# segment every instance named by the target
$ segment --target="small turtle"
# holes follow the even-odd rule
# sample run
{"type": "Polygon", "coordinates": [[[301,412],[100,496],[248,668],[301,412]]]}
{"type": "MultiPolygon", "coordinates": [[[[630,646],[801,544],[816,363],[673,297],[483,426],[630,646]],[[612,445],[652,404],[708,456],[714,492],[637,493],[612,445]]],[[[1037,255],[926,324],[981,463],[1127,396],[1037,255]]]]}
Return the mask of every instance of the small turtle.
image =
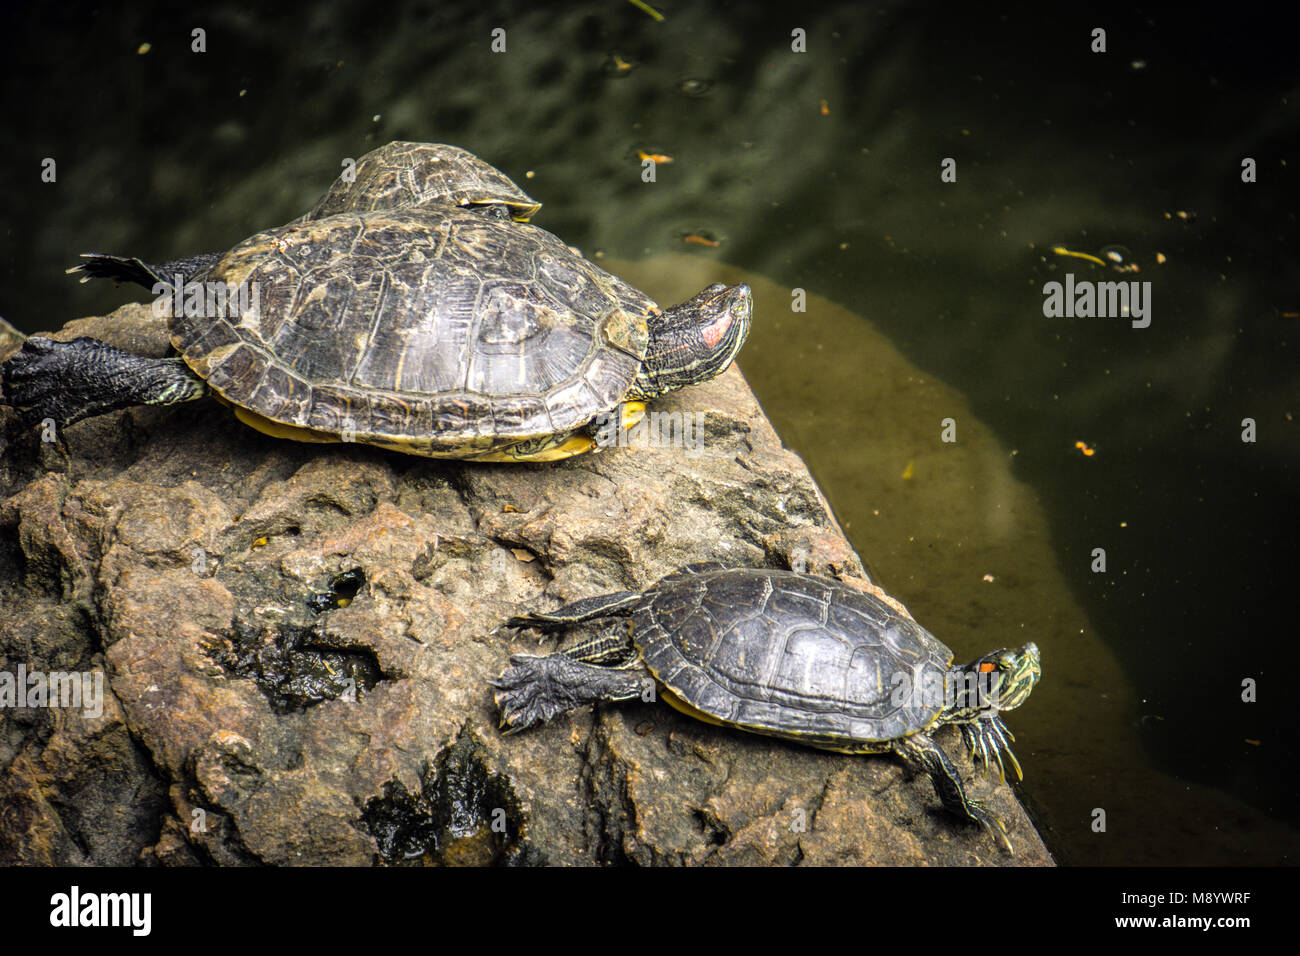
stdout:
{"type": "Polygon", "coordinates": [[[595,265],[555,236],[525,221],[541,206],[496,169],[455,146],[396,142],[361,157],[353,176],[341,176],[312,211],[289,225],[257,234],[225,253],[192,257],[155,266],[135,259],[90,254],[72,273],[137,282],[169,297],[169,337],[180,358],[146,358],[86,337],[64,342],[33,336],[0,370],[0,401],[19,409],[24,420],[66,423],[132,405],[181,403],[214,393],[247,424],[267,434],[304,441],[356,441],[426,457],[545,462],[591,450],[597,430],[620,414],[628,427],[644,414],[644,402],[679,388],[709,380],[728,368],[748,333],[753,300],[748,286],[715,284],[678,306],[663,310],[648,296],[595,265]]]}
{"type": "Polygon", "coordinates": [[[983,825],[1012,852],[1004,823],[981,802],[967,796],[958,771],[930,735],[945,723],[959,726],[973,760],[995,761],[1004,780],[1004,756],[1020,778],[1021,770],[1008,744],[1014,739],[998,715],[1023,703],[1042,674],[1037,645],[993,651],[964,666],[953,664],[953,653],[924,628],[879,598],[837,581],[801,573],[701,564],[673,573],[642,593],[621,592],[580,600],[551,612],[509,618],[509,626],[557,630],[597,619],[614,619],[601,635],[547,656],[517,655],[493,684],[503,729],[511,734],[591,702],[648,699],[653,688],[675,708],[698,719],[849,754],[894,752],[910,767],[929,776],[945,808],[963,820],[983,825]]]}

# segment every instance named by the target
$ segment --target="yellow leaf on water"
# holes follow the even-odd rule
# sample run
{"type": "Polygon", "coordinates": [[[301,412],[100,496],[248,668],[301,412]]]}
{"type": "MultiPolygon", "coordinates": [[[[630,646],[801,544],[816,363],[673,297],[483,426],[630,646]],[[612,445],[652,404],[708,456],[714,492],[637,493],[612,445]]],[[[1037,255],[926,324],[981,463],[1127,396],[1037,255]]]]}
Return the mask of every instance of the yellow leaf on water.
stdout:
{"type": "Polygon", "coordinates": [[[627,1],[649,15],[655,20],[661,22],[664,20],[664,16],[655,9],[651,7],[642,0],[629,0],[627,1]]]}

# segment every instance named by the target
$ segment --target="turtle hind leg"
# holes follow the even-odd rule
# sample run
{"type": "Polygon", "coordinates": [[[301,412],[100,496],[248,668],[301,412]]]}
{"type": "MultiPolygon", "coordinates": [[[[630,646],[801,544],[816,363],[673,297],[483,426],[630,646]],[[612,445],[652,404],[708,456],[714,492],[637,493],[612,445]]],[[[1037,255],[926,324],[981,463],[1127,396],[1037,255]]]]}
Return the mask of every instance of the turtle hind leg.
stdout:
{"type": "Polygon", "coordinates": [[[67,270],[68,274],[80,274],[80,281],[86,282],[93,278],[107,278],[119,282],[125,281],[135,283],[151,290],[158,284],[172,286],[177,275],[182,276],[182,284],[202,278],[220,258],[220,254],[206,254],[173,260],[159,265],[153,265],[134,257],[122,257],[100,254],[83,254],[81,258],[85,261],[67,270]]]}
{"type": "Polygon", "coordinates": [[[491,451],[471,456],[466,460],[478,462],[545,462],[556,461],[586,453],[594,447],[595,443],[591,437],[576,432],[525,440],[491,451]]]}
{"type": "Polygon", "coordinates": [[[0,402],[15,407],[26,425],[49,418],[61,426],[106,412],[141,404],[168,405],[194,400],[208,393],[208,386],[179,359],[158,359],[135,355],[86,336],[65,343],[34,335],[0,369],[0,402]]]}
{"type": "MultiPolygon", "coordinates": [[[[599,447],[618,445],[618,436],[612,429],[614,411],[596,418],[586,426],[577,430],[523,440],[488,452],[472,456],[467,460],[489,462],[548,462],[561,460],[590,452],[599,447]]],[[[621,403],[617,410],[623,435],[644,417],[646,405],[638,400],[621,403]]]]}
{"type": "Polygon", "coordinates": [[[918,772],[928,775],[944,807],[953,814],[966,821],[982,825],[1010,854],[1014,853],[1005,825],[983,802],[967,796],[961,779],[951,761],[933,740],[925,734],[916,734],[894,741],[893,748],[909,767],[918,772]]]}
{"type": "Polygon", "coordinates": [[[628,614],[642,596],[639,592],[626,591],[601,595],[573,602],[546,614],[534,613],[510,617],[505,624],[513,628],[533,627],[545,631],[561,630],[571,625],[606,616],[619,616],[628,614]]]}
{"type": "Polygon", "coordinates": [[[564,653],[544,656],[515,655],[510,658],[511,666],[496,679],[489,682],[496,690],[494,695],[503,731],[508,734],[516,733],[581,706],[599,701],[619,701],[642,697],[654,681],[644,668],[610,668],[576,661],[564,653]]]}

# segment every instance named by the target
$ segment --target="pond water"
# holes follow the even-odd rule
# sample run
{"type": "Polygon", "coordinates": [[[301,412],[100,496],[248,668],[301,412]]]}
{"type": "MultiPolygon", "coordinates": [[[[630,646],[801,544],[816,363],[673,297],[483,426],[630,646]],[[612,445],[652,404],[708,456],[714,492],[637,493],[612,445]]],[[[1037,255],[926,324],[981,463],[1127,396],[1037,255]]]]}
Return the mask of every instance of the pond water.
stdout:
{"type": "Polygon", "coordinates": [[[1300,836],[1297,722],[1283,666],[1293,655],[1297,506],[1300,304],[1296,249],[1297,83],[1289,32],[1254,15],[1244,24],[1107,15],[1040,4],[1010,13],[767,4],[708,11],[684,2],[651,4],[665,19],[615,0],[547,10],[534,5],[412,4],[399,14],[358,2],[213,7],[180,23],[147,3],[119,13],[67,5],[6,13],[3,151],[8,192],[0,237],[0,316],[30,333],[137,298],[130,290],[75,283],[61,273],[84,250],[162,258],[217,250],[310,208],[343,160],[395,139],[457,143],[500,167],[546,204],[536,221],[669,302],[714,280],[748,279],[760,291],[753,334],[740,362],[780,433],[807,459],[857,547],[882,583],[962,657],[1031,639],[1043,647],[1045,680],[1012,720],[1026,777],[1021,792],[1054,852],[1069,863],[1295,863],[1300,836]],[[1044,316],[1044,285],[1076,280],[1149,283],[1150,320],[1044,316]],[[641,153],[660,157],[653,182],[643,182],[641,153]],[[1090,52],[1093,27],[1106,27],[1107,53],[1090,52]],[[954,419],[957,442],[942,442],[942,419],[954,419]],[[56,182],[40,181],[44,159],[56,160],[56,182]],[[806,31],[806,53],[791,50],[793,30],[806,31]],[[1242,182],[1244,159],[1255,160],[1257,182],[1242,182]],[[807,311],[792,311],[793,289],[805,290],[807,311]],[[1243,681],[1257,683],[1258,702],[1243,702],[1243,681]]]}

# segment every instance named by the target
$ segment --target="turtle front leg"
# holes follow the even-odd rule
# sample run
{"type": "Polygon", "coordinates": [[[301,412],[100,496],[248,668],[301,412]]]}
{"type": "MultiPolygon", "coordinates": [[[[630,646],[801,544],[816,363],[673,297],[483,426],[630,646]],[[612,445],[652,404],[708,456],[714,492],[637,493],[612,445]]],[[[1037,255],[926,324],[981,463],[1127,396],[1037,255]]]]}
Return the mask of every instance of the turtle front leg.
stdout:
{"type": "Polygon", "coordinates": [[[195,400],[208,393],[208,386],[179,359],[161,359],[138,356],[85,336],[64,343],[41,337],[31,337],[0,369],[0,401],[19,410],[23,423],[30,424],[49,418],[61,426],[110,411],[142,404],[167,405],[195,400]]]}
{"type": "Polygon", "coordinates": [[[1014,853],[1005,825],[983,802],[967,796],[961,779],[952,763],[934,740],[924,734],[915,734],[894,742],[893,749],[914,771],[924,773],[930,777],[937,794],[946,809],[963,820],[981,825],[1004,846],[1008,853],[1014,853]]]}
{"type": "Polygon", "coordinates": [[[599,701],[619,701],[642,697],[653,684],[653,679],[643,667],[610,668],[579,662],[565,653],[543,656],[515,655],[510,658],[511,666],[489,684],[496,688],[495,701],[501,717],[501,727],[507,735],[523,730],[581,706],[599,701]]]}
{"type": "Polygon", "coordinates": [[[1018,780],[1023,780],[1023,772],[1009,744],[1016,739],[995,714],[990,717],[982,717],[959,725],[973,764],[982,761],[985,776],[988,775],[991,757],[999,766],[999,779],[1005,781],[1006,773],[1003,757],[1004,753],[1018,780]]]}

